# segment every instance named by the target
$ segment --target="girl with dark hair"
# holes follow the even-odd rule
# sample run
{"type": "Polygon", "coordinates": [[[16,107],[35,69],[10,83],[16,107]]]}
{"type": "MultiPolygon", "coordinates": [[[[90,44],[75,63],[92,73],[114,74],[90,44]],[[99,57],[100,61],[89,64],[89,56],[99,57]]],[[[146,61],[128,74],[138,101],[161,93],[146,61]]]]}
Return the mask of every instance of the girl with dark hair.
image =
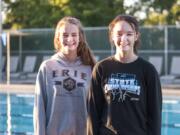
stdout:
{"type": "Polygon", "coordinates": [[[54,46],[57,53],[48,60],[44,61],[41,65],[37,76],[35,92],[34,118],[34,134],[37,135],[86,135],[86,122],[87,114],[86,101],[87,91],[89,86],[91,74],[92,69],[95,63],[94,58],[89,47],[88,46],[82,26],[80,22],[77,18],[71,17],[63,17],[58,23],[55,31],[54,42],[54,46]]]}
{"type": "Polygon", "coordinates": [[[161,120],[162,100],[161,87],[159,77],[157,72],[154,66],[142,58],[138,56],[137,49],[139,44],[139,40],[140,36],[138,22],[134,17],[127,15],[119,15],[109,24],[109,38],[111,43],[116,49],[115,55],[109,57],[105,59],[98,62],[95,66],[92,73],[92,78],[89,91],[87,103],[88,107],[88,121],[87,123],[88,127],[87,131],[88,135],[161,135],[161,120]]]}

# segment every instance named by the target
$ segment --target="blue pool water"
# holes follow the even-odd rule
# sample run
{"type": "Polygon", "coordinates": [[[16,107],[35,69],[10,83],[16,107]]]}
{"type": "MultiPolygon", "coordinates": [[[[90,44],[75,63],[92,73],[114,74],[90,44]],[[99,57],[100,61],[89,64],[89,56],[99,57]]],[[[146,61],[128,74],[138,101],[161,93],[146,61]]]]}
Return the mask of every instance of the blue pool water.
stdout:
{"type": "MultiPolygon", "coordinates": [[[[20,94],[16,95],[11,93],[10,97],[11,109],[11,121],[10,119],[11,125],[11,130],[12,134],[17,135],[33,135],[33,114],[32,116],[33,111],[34,97],[33,95],[24,95],[20,94]]],[[[180,135],[180,98],[170,97],[164,97],[163,102],[162,121],[162,135],[180,135]]],[[[0,135],[6,135],[7,133],[8,128],[7,123],[7,95],[5,94],[0,94],[0,135]]]]}

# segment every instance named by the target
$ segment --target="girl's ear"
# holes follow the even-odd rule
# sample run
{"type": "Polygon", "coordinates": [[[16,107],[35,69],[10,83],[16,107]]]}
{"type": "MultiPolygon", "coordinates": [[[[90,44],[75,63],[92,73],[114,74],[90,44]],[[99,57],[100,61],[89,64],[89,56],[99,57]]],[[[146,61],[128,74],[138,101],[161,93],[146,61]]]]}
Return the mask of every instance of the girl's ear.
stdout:
{"type": "Polygon", "coordinates": [[[60,44],[60,40],[58,36],[56,39],[57,44],[59,45],[60,44]]]}
{"type": "Polygon", "coordinates": [[[111,34],[111,42],[110,40],[111,44],[114,44],[114,38],[111,34]]]}
{"type": "Polygon", "coordinates": [[[114,36],[112,32],[110,36],[112,42],[114,42],[114,36]]]}
{"type": "Polygon", "coordinates": [[[136,33],[135,37],[135,41],[137,41],[139,39],[140,35],[139,31],[138,33],[136,33]]]}

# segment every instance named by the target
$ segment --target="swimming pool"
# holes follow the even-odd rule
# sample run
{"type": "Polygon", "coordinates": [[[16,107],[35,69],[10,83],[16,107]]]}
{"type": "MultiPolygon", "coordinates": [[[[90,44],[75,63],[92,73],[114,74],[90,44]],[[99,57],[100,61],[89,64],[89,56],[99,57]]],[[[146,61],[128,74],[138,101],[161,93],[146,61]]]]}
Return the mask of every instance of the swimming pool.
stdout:
{"type": "MultiPolygon", "coordinates": [[[[17,94],[11,94],[10,97],[10,108],[11,108],[10,112],[11,120],[10,119],[11,126],[11,130],[12,134],[18,134],[22,135],[27,134],[33,134],[33,117],[32,112],[33,114],[34,96],[32,95],[27,95],[21,94],[15,95],[17,94]]],[[[0,94],[0,135],[2,134],[5,135],[8,130],[7,117],[8,114],[7,109],[7,105],[8,99],[6,94],[0,94]]]]}
{"type": "MultiPolygon", "coordinates": [[[[7,102],[9,102],[7,96],[7,94],[0,94],[0,135],[6,135],[9,128],[13,135],[33,135],[33,114],[32,116],[33,111],[34,99],[34,95],[32,94],[27,94],[29,95],[23,94],[10,94],[10,103],[11,103],[9,108],[11,108],[10,113],[11,114],[8,114],[7,109],[7,102]],[[12,116],[8,119],[9,123],[10,121],[11,127],[8,126],[7,121],[7,115],[8,115],[12,116]]],[[[179,135],[180,133],[180,97],[173,97],[167,96],[169,97],[163,97],[163,102],[162,121],[162,135],[179,135]]]]}
{"type": "Polygon", "coordinates": [[[179,135],[180,133],[180,97],[176,98],[178,97],[165,97],[163,98],[163,102],[162,119],[162,135],[179,135]]]}

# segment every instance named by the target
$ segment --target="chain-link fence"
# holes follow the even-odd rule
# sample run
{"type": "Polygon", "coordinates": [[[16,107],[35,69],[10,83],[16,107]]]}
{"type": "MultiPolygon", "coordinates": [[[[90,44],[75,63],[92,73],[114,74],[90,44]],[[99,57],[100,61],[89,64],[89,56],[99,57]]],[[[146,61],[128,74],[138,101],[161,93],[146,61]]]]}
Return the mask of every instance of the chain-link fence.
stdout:
{"type": "MultiPolygon", "coordinates": [[[[174,57],[180,61],[180,37],[179,39],[180,31],[180,27],[176,26],[154,26],[150,27],[140,27],[141,37],[141,45],[139,49],[139,55],[144,58],[148,60],[152,57],[155,59],[153,64],[157,67],[160,75],[166,75],[171,74],[172,70],[173,59],[174,57]]],[[[54,29],[25,29],[14,32],[15,31],[8,31],[10,34],[10,58],[17,57],[17,65],[15,69],[9,71],[12,72],[23,73],[28,62],[26,62],[27,56],[32,63],[31,56],[35,58],[34,63],[35,63],[30,72],[36,73],[37,72],[41,62],[46,58],[54,53],[53,43],[54,33],[54,29]]],[[[113,54],[115,50],[110,46],[108,35],[108,31],[107,27],[91,27],[93,28],[87,27],[89,28],[85,28],[86,37],[90,47],[98,60],[100,60],[113,54]]],[[[3,63],[3,72],[6,72],[7,66],[6,62],[7,60],[7,45],[3,47],[3,63]]],[[[10,68],[16,66],[10,61],[10,68]]],[[[180,68],[180,63],[179,66],[180,68]]]]}

